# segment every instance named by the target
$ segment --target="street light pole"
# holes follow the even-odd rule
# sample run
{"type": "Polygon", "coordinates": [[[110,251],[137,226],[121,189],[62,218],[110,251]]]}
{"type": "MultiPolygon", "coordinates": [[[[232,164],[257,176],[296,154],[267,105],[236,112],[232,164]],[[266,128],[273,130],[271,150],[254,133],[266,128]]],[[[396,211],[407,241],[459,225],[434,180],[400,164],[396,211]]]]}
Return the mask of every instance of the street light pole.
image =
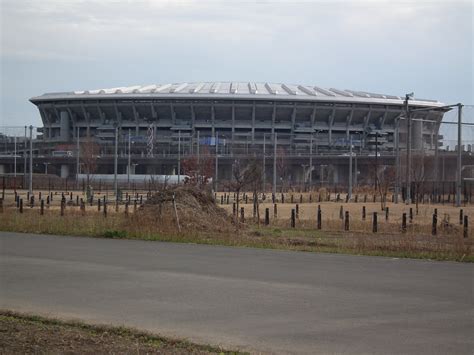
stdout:
{"type": "Polygon", "coordinates": [[[77,131],[76,158],[76,188],[77,190],[79,186],[79,182],[80,164],[80,143],[79,139],[80,135],[80,129],[81,128],[77,127],[77,131]]]}
{"type": "Polygon", "coordinates": [[[395,189],[395,193],[394,200],[395,204],[398,204],[400,184],[400,160],[399,139],[399,131],[400,119],[398,118],[396,122],[395,133],[395,142],[396,164],[396,168],[395,189]]]}
{"type": "Polygon", "coordinates": [[[352,153],[353,149],[352,144],[352,136],[350,136],[350,144],[349,163],[349,183],[348,196],[350,201],[352,197],[352,186],[353,182],[352,163],[352,153]]]}
{"type": "MultiPolygon", "coordinates": [[[[17,169],[17,138],[15,134],[14,139],[14,176],[16,179],[17,169]]],[[[15,185],[16,187],[16,183],[15,181],[15,185]]]]}
{"type": "Polygon", "coordinates": [[[263,133],[263,167],[262,171],[263,189],[265,193],[266,178],[266,174],[265,163],[266,163],[265,158],[266,160],[265,154],[266,154],[265,150],[266,146],[265,133],[263,133]]]}
{"type": "Polygon", "coordinates": [[[313,142],[313,131],[311,131],[310,136],[310,149],[309,166],[309,170],[310,168],[309,175],[309,188],[311,192],[312,178],[313,162],[312,158],[313,158],[312,154],[313,142]]]}
{"type": "Polygon", "coordinates": [[[181,139],[180,130],[178,130],[178,186],[180,183],[180,177],[181,161],[181,139]]]}
{"type": "Polygon", "coordinates": [[[131,161],[131,129],[129,129],[128,132],[128,162],[127,173],[127,177],[128,189],[130,189],[130,179],[131,161]]]}
{"type": "Polygon", "coordinates": [[[276,197],[276,190],[277,164],[277,134],[278,133],[274,132],[274,145],[273,164],[273,181],[272,192],[275,197],[276,197]]]}
{"type": "Polygon", "coordinates": [[[411,149],[411,140],[412,136],[411,131],[412,130],[411,125],[411,117],[409,109],[409,105],[408,101],[411,96],[413,96],[413,93],[409,94],[406,94],[405,101],[405,109],[407,120],[407,155],[406,186],[406,204],[411,204],[411,158],[412,154],[411,149]]]}
{"type": "Polygon", "coordinates": [[[23,153],[24,161],[23,180],[23,188],[26,188],[27,176],[26,177],[27,169],[27,145],[28,141],[27,136],[27,126],[24,126],[24,155],[23,153]]]}
{"type": "Polygon", "coordinates": [[[214,182],[215,188],[215,192],[217,192],[218,173],[218,134],[216,131],[215,138],[215,184],[214,182]]]}
{"type": "Polygon", "coordinates": [[[115,141],[114,160],[114,191],[116,200],[118,200],[118,183],[117,179],[118,165],[118,127],[116,124],[115,129],[115,141]]]}
{"type": "Polygon", "coordinates": [[[33,181],[33,144],[32,135],[33,127],[31,124],[29,128],[30,132],[30,150],[29,169],[29,191],[30,195],[33,193],[33,189],[32,185],[33,181]]]}
{"type": "Polygon", "coordinates": [[[457,162],[457,172],[456,195],[456,206],[460,208],[461,202],[462,177],[462,120],[462,108],[463,106],[460,102],[458,105],[458,139],[457,162]]]}

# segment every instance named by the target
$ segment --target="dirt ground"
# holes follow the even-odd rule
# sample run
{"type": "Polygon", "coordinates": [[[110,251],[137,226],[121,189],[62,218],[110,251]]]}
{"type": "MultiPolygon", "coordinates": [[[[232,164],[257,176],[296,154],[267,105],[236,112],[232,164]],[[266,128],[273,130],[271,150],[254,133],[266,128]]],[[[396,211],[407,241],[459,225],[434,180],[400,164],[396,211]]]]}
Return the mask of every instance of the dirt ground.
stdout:
{"type": "Polygon", "coordinates": [[[112,327],[91,326],[80,323],[65,322],[37,317],[24,315],[8,312],[0,312],[0,354],[127,354],[204,354],[225,353],[222,350],[208,346],[197,345],[182,341],[175,341],[132,330],[112,327]]]}

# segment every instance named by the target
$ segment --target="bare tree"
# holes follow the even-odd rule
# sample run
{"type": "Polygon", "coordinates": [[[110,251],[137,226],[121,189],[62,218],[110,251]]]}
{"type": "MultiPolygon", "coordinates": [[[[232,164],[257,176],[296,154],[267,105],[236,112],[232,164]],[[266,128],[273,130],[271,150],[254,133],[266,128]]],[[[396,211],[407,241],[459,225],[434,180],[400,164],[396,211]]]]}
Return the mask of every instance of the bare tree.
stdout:
{"type": "Polygon", "coordinates": [[[381,209],[384,210],[386,209],[387,197],[389,190],[395,185],[396,179],[396,171],[394,166],[388,166],[386,165],[378,169],[376,176],[377,182],[377,189],[380,196],[381,202],[381,209]]]}
{"type": "Polygon", "coordinates": [[[86,182],[88,187],[91,182],[93,174],[97,171],[97,165],[98,167],[97,161],[99,157],[99,145],[95,142],[93,138],[88,135],[81,144],[80,160],[83,170],[86,175],[86,182]]]}
{"type": "Polygon", "coordinates": [[[284,190],[284,185],[288,178],[289,172],[289,166],[288,159],[286,154],[286,150],[282,147],[278,147],[276,166],[277,170],[277,173],[280,179],[281,183],[281,192],[285,191],[284,190]]]}

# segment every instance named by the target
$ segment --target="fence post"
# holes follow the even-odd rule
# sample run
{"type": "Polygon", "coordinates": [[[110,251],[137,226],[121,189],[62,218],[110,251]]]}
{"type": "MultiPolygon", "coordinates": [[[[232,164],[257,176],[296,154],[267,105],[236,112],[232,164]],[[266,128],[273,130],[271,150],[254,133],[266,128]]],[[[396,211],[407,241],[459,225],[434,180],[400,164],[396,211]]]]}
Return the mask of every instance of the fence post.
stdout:
{"type": "Polygon", "coordinates": [[[344,216],[343,206],[340,206],[339,217],[341,220],[345,217],[344,216]]]}
{"type": "Polygon", "coordinates": [[[345,220],[344,227],[345,231],[349,231],[349,211],[345,211],[345,220]]]}
{"type": "Polygon", "coordinates": [[[366,219],[366,206],[363,206],[362,209],[362,220],[365,221],[366,219]]]}
{"type": "Polygon", "coordinates": [[[299,206],[300,205],[296,204],[295,209],[296,215],[296,219],[299,219],[299,206]]]}
{"type": "Polygon", "coordinates": [[[320,205],[318,205],[317,218],[317,229],[319,229],[320,230],[322,226],[322,219],[321,221],[322,214],[321,210],[320,205]]]}
{"type": "Polygon", "coordinates": [[[244,207],[241,207],[240,213],[241,215],[241,222],[244,223],[245,219],[245,214],[244,207]]]}
{"type": "Polygon", "coordinates": [[[402,216],[402,233],[405,233],[407,230],[407,222],[406,213],[403,213],[402,216]]]}
{"type": "Polygon", "coordinates": [[[269,225],[269,208],[266,208],[265,211],[265,225],[269,225]]]}
{"type": "Polygon", "coordinates": [[[459,216],[459,222],[461,226],[463,223],[463,209],[460,209],[459,216]]]}
{"type": "Polygon", "coordinates": [[[126,202],[125,205],[125,215],[128,216],[129,214],[129,202],[126,202]]]}
{"type": "Polygon", "coordinates": [[[44,201],[45,200],[41,199],[40,204],[40,215],[43,215],[44,213],[44,201]]]}
{"type": "Polygon", "coordinates": [[[435,214],[433,214],[432,221],[432,235],[436,235],[437,233],[437,215],[435,214]]]}
{"type": "Polygon", "coordinates": [[[61,200],[60,211],[60,215],[63,216],[64,216],[65,203],[64,199],[61,200]]]}
{"type": "Polygon", "coordinates": [[[104,217],[107,217],[107,202],[104,201],[103,210],[104,217]]]}
{"type": "Polygon", "coordinates": [[[0,213],[3,213],[3,209],[4,211],[3,207],[4,199],[2,199],[4,198],[0,199],[0,213]]]}
{"type": "Polygon", "coordinates": [[[282,192],[281,197],[281,202],[282,204],[285,203],[285,196],[282,192]]]}
{"type": "Polygon", "coordinates": [[[19,203],[19,212],[22,213],[23,213],[23,200],[24,199],[20,198],[19,203]]]}
{"type": "Polygon", "coordinates": [[[463,235],[464,238],[468,238],[468,217],[466,214],[464,217],[463,235]]]}
{"type": "Polygon", "coordinates": [[[410,206],[409,213],[409,220],[411,224],[413,221],[413,210],[410,206]]]}
{"type": "Polygon", "coordinates": [[[99,199],[97,200],[98,206],[97,204],[98,208],[98,211],[102,210],[101,209],[101,199],[99,199]]]}
{"type": "Polygon", "coordinates": [[[292,209],[291,212],[291,228],[295,228],[295,209],[292,209]]]}
{"type": "Polygon", "coordinates": [[[373,233],[376,233],[378,229],[377,222],[377,212],[374,212],[373,215],[373,233]]]}
{"type": "Polygon", "coordinates": [[[137,211],[137,202],[135,199],[134,204],[134,213],[138,212],[137,211]]]}
{"type": "Polygon", "coordinates": [[[386,207],[385,210],[385,220],[388,221],[389,219],[389,207],[386,207]]]}
{"type": "Polygon", "coordinates": [[[273,210],[274,218],[275,220],[277,217],[277,211],[278,213],[277,209],[277,205],[275,202],[273,210]]]}
{"type": "Polygon", "coordinates": [[[237,203],[233,202],[233,214],[234,218],[236,214],[236,204],[237,203]]]}
{"type": "Polygon", "coordinates": [[[291,204],[295,203],[294,202],[294,196],[292,193],[291,198],[291,204]]]}
{"type": "Polygon", "coordinates": [[[303,203],[303,197],[301,193],[300,196],[300,203],[303,203]]]}

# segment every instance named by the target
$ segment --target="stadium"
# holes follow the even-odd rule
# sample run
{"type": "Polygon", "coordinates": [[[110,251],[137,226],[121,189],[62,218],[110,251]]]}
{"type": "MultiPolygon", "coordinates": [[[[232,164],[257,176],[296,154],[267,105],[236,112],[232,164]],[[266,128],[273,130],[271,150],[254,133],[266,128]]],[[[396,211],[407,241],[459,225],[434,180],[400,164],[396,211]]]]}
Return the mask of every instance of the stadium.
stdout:
{"type": "MultiPolygon", "coordinates": [[[[266,83],[205,82],[122,87],[74,92],[48,93],[29,100],[38,107],[44,125],[38,137],[42,142],[40,155],[56,156],[63,177],[76,173],[75,160],[77,139],[81,145],[87,137],[99,145],[100,162],[96,173],[109,174],[114,172],[115,131],[118,131],[118,174],[126,174],[130,168],[132,174],[177,174],[177,159],[196,154],[219,154],[219,180],[230,179],[233,161],[242,157],[255,157],[264,159],[267,178],[271,176],[275,150],[280,160],[284,159],[285,178],[294,183],[307,181],[311,183],[327,181],[342,183],[348,180],[348,153],[351,140],[355,156],[359,164],[356,168],[356,178],[370,182],[371,176],[368,167],[377,156],[385,164],[394,164],[396,143],[402,150],[406,145],[405,97],[351,90],[325,89],[315,86],[266,83]],[[129,163],[127,145],[130,140],[131,163],[129,163]]],[[[437,134],[443,115],[447,110],[441,102],[427,99],[411,98],[409,102],[410,108],[428,108],[412,114],[412,150],[433,154],[441,138],[437,134]]]]}

